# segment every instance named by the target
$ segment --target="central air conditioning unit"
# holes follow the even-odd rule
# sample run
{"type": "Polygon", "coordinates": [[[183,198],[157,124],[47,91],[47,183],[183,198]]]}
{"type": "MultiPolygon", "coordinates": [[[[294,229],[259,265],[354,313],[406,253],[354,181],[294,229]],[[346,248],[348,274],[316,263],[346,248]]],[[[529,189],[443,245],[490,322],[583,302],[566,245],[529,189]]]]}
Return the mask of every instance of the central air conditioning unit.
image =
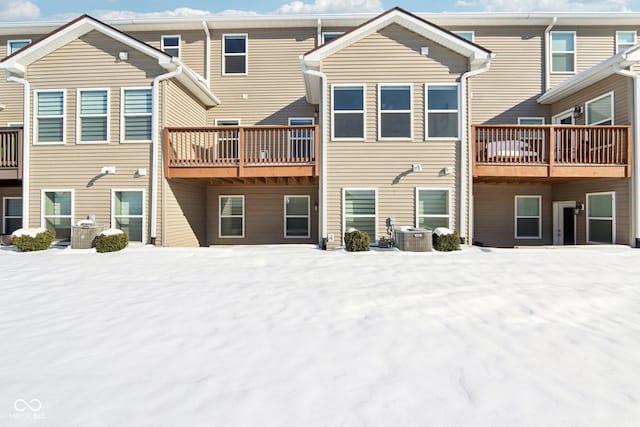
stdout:
{"type": "Polygon", "coordinates": [[[406,227],[408,228],[399,228],[394,231],[395,246],[403,251],[422,252],[432,251],[432,231],[426,229],[406,227]]]}

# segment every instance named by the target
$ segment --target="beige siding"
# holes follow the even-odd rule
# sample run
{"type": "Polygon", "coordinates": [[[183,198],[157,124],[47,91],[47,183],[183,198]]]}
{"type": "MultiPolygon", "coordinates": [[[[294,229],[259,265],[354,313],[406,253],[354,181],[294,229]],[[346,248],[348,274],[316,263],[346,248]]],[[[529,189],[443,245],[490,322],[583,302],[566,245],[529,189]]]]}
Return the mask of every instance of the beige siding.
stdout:
{"type": "Polygon", "coordinates": [[[209,244],[221,245],[242,244],[266,244],[287,243],[291,244],[312,243],[318,243],[317,231],[318,225],[317,219],[318,215],[314,208],[318,201],[317,197],[318,191],[317,187],[311,186],[227,186],[209,187],[207,194],[207,232],[209,244]],[[311,238],[284,238],[284,195],[310,195],[311,238]],[[245,195],[245,238],[219,238],[219,195],[245,195]]]}
{"type": "Polygon", "coordinates": [[[22,187],[12,186],[0,186],[0,234],[4,234],[7,230],[4,230],[4,219],[5,211],[3,198],[7,197],[22,197],[22,187]]]}
{"type": "Polygon", "coordinates": [[[205,75],[205,54],[206,50],[205,43],[206,36],[203,30],[169,30],[165,31],[132,31],[127,34],[158,49],[161,49],[161,35],[181,35],[180,59],[194,71],[204,77],[205,75]]]}
{"type": "Polygon", "coordinates": [[[164,238],[162,242],[162,246],[206,246],[206,200],[207,188],[204,184],[178,180],[163,181],[163,193],[162,216],[165,220],[162,224],[164,238]]]}

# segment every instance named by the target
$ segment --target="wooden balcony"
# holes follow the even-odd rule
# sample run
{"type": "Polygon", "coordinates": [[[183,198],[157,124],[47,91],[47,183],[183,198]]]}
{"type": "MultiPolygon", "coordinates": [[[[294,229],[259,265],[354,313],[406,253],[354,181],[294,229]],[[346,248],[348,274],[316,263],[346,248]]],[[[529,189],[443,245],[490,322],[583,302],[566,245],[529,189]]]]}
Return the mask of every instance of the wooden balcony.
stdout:
{"type": "Polygon", "coordinates": [[[631,148],[631,126],[584,126],[562,125],[531,126],[499,125],[473,125],[472,129],[473,153],[473,178],[492,177],[542,178],[621,178],[630,176],[631,148]]]}
{"type": "Polygon", "coordinates": [[[300,182],[315,183],[319,172],[317,159],[319,159],[318,126],[273,126],[186,128],[166,128],[164,132],[165,156],[165,173],[168,178],[197,178],[214,179],[216,183],[285,183],[293,181],[300,182]]]}
{"type": "Polygon", "coordinates": [[[23,132],[23,128],[11,127],[0,128],[0,181],[11,180],[11,181],[22,180],[23,132]]]}

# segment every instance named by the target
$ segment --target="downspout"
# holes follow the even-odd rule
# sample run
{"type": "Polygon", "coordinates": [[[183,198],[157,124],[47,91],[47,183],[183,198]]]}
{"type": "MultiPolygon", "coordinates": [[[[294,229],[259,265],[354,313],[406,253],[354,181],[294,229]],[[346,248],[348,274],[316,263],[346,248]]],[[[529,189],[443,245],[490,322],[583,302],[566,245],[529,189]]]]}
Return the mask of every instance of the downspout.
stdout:
{"type": "Polygon", "coordinates": [[[544,63],[545,71],[545,85],[544,90],[545,92],[549,90],[551,85],[550,78],[551,59],[550,44],[550,32],[552,28],[556,25],[557,21],[557,17],[553,17],[551,23],[545,28],[544,35],[544,39],[545,59],[544,63]]]}
{"type": "Polygon", "coordinates": [[[316,46],[320,46],[322,43],[322,22],[321,18],[318,18],[317,21],[317,39],[316,46]]]}
{"type": "Polygon", "coordinates": [[[473,233],[470,226],[468,235],[466,234],[467,226],[466,216],[467,206],[467,200],[469,200],[469,223],[473,224],[472,197],[473,187],[471,181],[471,174],[467,175],[468,169],[468,164],[471,164],[471,157],[472,153],[471,146],[468,142],[468,133],[469,135],[468,123],[471,119],[467,120],[467,112],[472,110],[468,108],[469,100],[467,79],[488,71],[490,68],[490,62],[488,62],[481,68],[461,74],[460,81],[461,113],[460,130],[459,128],[461,150],[467,149],[466,156],[463,150],[461,156],[460,199],[460,215],[459,228],[461,237],[466,237],[466,244],[470,244],[473,233]]]}
{"type": "Polygon", "coordinates": [[[12,81],[23,85],[23,135],[22,148],[23,152],[22,165],[22,195],[23,199],[22,220],[22,228],[29,228],[29,199],[30,193],[29,189],[30,183],[30,101],[30,84],[26,79],[13,76],[9,76],[6,81],[12,81]]]}
{"type": "Polygon", "coordinates": [[[202,24],[204,32],[206,36],[205,41],[205,78],[207,83],[207,87],[211,89],[210,78],[211,61],[210,42],[210,32],[208,26],[207,21],[203,21],[202,24]]]}
{"type": "Polygon", "coordinates": [[[614,64],[614,70],[617,74],[631,78],[633,82],[633,116],[632,120],[633,134],[633,149],[632,153],[633,159],[629,159],[632,163],[632,179],[631,181],[632,187],[631,191],[632,195],[632,223],[635,242],[629,242],[636,247],[640,249],[640,75],[625,69],[622,69],[619,64],[614,64]]]}
{"type": "Polygon", "coordinates": [[[159,144],[159,122],[160,118],[158,113],[159,107],[159,86],[160,82],[177,76],[182,73],[183,69],[179,64],[174,71],[160,75],[154,78],[152,89],[152,96],[153,100],[152,107],[152,148],[151,171],[151,193],[150,208],[151,212],[150,229],[150,243],[155,246],[157,234],[158,200],[158,166],[159,144]]]}

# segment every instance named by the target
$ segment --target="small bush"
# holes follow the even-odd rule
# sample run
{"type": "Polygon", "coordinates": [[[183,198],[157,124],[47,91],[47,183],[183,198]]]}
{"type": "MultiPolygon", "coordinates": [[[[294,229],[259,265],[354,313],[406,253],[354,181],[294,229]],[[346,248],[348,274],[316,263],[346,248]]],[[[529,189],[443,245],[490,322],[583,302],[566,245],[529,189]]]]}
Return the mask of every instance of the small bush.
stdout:
{"type": "Polygon", "coordinates": [[[455,233],[444,235],[438,236],[437,234],[433,233],[433,246],[435,250],[440,251],[451,251],[460,250],[460,245],[461,243],[460,238],[457,232],[453,232],[455,233]]]}
{"type": "Polygon", "coordinates": [[[344,237],[345,241],[345,246],[346,250],[351,252],[364,251],[370,251],[370,240],[369,235],[365,232],[356,230],[354,231],[346,232],[344,237]]]}
{"type": "Polygon", "coordinates": [[[45,250],[49,248],[55,238],[55,232],[48,229],[38,233],[33,237],[27,234],[16,235],[12,236],[12,242],[20,251],[24,252],[45,250]]]}
{"type": "Polygon", "coordinates": [[[118,251],[124,249],[128,244],[128,237],[126,233],[121,233],[117,234],[101,234],[95,237],[94,241],[94,245],[97,252],[102,253],[118,251]]]}

